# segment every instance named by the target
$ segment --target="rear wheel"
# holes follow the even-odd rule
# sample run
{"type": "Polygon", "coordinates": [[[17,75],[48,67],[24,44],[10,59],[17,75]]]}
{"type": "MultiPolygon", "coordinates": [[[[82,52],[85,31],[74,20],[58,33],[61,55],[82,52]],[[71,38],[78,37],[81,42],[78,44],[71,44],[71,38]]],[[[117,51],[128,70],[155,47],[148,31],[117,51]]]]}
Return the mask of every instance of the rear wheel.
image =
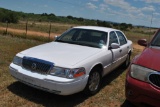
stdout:
{"type": "Polygon", "coordinates": [[[101,77],[102,79],[100,72],[99,73],[100,69],[96,68],[94,68],[91,72],[89,76],[88,82],[85,89],[85,93],[89,95],[93,95],[97,93],[100,89],[101,77]]]}

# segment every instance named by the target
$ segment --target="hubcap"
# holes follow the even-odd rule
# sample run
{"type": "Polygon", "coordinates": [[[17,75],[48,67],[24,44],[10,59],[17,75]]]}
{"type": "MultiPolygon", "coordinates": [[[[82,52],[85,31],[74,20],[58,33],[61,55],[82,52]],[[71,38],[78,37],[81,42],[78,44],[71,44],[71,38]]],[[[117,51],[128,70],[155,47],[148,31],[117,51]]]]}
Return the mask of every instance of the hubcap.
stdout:
{"type": "Polygon", "coordinates": [[[89,86],[89,90],[92,91],[96,91],[98,88],[100,80],[100,74],[97,72],[96,72],[92,73],[92,75],[90,77],[89,86]]]}

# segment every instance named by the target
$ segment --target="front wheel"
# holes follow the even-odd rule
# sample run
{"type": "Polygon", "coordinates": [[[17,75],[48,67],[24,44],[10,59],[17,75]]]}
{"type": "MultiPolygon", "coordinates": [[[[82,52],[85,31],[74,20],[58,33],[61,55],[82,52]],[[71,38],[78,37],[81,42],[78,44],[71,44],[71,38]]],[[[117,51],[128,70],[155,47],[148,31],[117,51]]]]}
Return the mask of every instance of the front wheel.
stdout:
{"type": "Polygon", "coordinates": [[[100,89],[101,77],[101,75],[98,68],[96,68],[92,70],[89,76],[88,82],[85,89],[85,93],[89,95],[93,95],[97,93],[100,89]]]}
{"type": "Polygon", "coordinates": [[[130,54],[128,54],[126,59],[124,63],[123,64],[123,65],[126,69],[129,65],[130,63],[130,54]]]}

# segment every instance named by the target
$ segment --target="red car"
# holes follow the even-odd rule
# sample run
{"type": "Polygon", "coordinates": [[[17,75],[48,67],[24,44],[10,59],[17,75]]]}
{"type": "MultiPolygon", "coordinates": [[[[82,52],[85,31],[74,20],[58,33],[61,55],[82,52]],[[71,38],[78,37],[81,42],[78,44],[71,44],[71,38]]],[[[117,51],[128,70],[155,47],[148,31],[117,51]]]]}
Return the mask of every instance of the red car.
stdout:
{"type": "Polygon", "coordinates": [[[144,39],[139,40],[138,43],[139,45],[144,46],[146,47],[141,54],[138,55],[133,58],[135,59],[133,59],[128,72],[127,71],[126,80],[126,84],[125,88],[126,96],[127,100],[133,103],[143,105],[147,105],[151,106],[160,107],[160,28],[155,34],[151,41],[149,43],[144,39]]]}

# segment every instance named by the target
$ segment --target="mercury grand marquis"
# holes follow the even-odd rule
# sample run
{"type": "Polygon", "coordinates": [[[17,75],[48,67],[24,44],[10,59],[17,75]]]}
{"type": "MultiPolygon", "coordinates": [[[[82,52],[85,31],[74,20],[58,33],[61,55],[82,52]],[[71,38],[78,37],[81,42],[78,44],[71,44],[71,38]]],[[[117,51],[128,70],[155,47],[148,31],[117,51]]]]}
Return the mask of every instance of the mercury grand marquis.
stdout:
{"type": "Polygon", "coordinates": [[[100,90],[100,86],[102,78],[107,74],[112,71],[116,68],[121,65],[126,66],[129,64],[132,51],[132,42],[126,38],[125,34],[122,31],[115,29],[103,27],[89,26],[80,26],[71,28],[63,33],[62,35],[57,37],[55,41],[37,46],[23,51],[19,53],[14,57],[13,61],[10,65],[10,72],[12,76],[18,80],[23,83],[42,90],[61,95],[70,95],[82,91],[90,95],[94,95],[100,90]]]}

